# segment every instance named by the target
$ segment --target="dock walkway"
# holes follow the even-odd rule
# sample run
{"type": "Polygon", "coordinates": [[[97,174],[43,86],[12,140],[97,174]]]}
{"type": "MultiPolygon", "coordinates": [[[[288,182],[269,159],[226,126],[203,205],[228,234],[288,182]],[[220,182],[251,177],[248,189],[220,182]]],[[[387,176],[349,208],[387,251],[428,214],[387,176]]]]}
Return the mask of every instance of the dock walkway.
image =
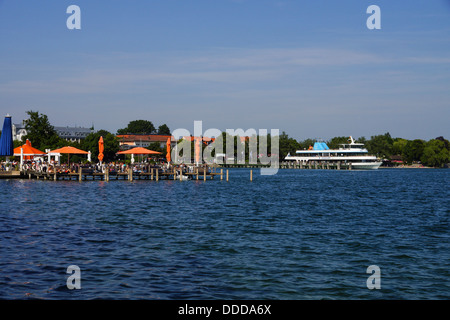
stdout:
{"type": "MultiPolygon", "coordinates": [[[[218,173],[215,168],[210,170],[201,167],[197,168],[192,172],[187,172],[181,168],[173,168],[173,170],[166,170],[159,168],[151,168],[148,172],[136,171],[130,168],[125,172],[111,171],[106,169],[104,172],[97,172],[91,169],[86,169],[82,167],[78,167],[78,172],[46,172],[30,170],[16,171],[12,171],[0,174],[0,178],[8,179],[15,178],[45,180],[51,180],[55,181],[62,180],[88,181],[99,180],[109,181],[114,180],[125,180],[129,181],[138,180],[181,180],[203,180],[212,179],[218,175],[222,181],[225,175],[222,168],[218,173]]],[[[228,181],[228,170],[226,170],[226,177],[228,181]]]]}

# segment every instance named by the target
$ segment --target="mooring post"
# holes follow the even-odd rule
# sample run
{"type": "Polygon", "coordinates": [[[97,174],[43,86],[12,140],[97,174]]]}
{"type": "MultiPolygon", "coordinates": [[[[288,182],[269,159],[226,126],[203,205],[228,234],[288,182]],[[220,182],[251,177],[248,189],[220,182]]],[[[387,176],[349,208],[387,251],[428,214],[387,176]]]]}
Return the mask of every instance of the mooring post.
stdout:
{"type": "Polygon", "coordinates": [[[206,180],[206,167],[207,166],[203,167],[204,179],[205,182],[206,180]]]}
{"type": "Polygon", "coordinates": [[[229,179],[229,171],[227,168],[226,173],[226,180],[228,183],[229,179]]]}
{"type": "Polygon", "coordinates": [[[133,170],[131,166],[130,165],[128,175],[128,179],[131,183],[133,180],[133,170]]]}
{"type": "Polygon", "coordinates": [[[252,181],[253,176],[252,171],[254,170],[250,170],[250,181],[252,181]]]}
{"type": "Polygon", "coordinates": [[[159,170],[160,169],[156,168],[156,181],[160,180],[159,179],[159,170]]]}
{"type": "Polygon", "coordinates": [[[220,180],[223,180],[223,169],[221,169],[220,176],[220,180]]]}
{"type": "Polygon", "coordinates": [[[78,168],[79,178],[80,183],[82,180],[82,168],[80,165],[78,168]]]}

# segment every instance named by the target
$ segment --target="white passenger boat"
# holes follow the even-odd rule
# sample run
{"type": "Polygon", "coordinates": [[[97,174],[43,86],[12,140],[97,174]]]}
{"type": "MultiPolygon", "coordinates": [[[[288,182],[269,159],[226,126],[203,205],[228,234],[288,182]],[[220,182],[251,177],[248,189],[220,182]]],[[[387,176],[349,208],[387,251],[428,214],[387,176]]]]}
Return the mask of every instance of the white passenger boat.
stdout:
{"type": "Polygon", "coordinates": [[[351,164],[351,169],[362,169],[367,170],[378,169],[382,162],[377,160],[376,156],[369,155],[367,150],[362,143],[356,143],[350,135],[349,139],[349,143],[340,145],[339,149],[331,149],[323,142],[315,142],[314,146],[309,148],[308,150],[300,150],[296,151],[296,155],[287,155],[284,160],[287,161],[295,161],[303,165],[307,165],[310,163],[317,163],[326,162],[331,164],[338,163],[344,168],[349,166],[351,164]]]}

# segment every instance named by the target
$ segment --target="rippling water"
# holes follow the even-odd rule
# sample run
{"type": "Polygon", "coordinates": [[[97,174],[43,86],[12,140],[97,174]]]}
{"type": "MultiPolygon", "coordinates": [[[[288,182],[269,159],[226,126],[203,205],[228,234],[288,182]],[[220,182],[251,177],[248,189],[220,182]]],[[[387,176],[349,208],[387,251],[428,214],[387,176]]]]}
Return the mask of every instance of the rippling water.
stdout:
{"type": "Polygon", "coordinates": [[[449,229],[450,203],[449,184],[450,170],[390,169],[371,171],[283,170],[274,176],[261,176],[254,171],[254,182],[249,182],[249,170],[230,170],[230,181],[135,181],[119,181],[103,182],[0,180],[0,299],[40,298],[45,299],[363,299],[446,299],[450,298],[449,229]],[[81,270],[81,290],[69,290],[66,285],[68,265],[78,265],[81,270]],[[375,264],[381,268],[381,290],[368,290],[366,268],[375,264]]]}

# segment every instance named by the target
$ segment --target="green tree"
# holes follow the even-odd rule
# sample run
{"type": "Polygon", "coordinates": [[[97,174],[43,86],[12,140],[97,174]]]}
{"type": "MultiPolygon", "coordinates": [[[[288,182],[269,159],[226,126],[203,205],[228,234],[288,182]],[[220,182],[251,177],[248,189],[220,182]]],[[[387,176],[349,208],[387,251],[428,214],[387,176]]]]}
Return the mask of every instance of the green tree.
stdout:
{"type": "Polygon", "coordinates": [[[279,158],[281,162],[287,155],[289,152],[291,155],[295,155],[295,152],[301,148],[300,144],[294,138],[290,138],[284,131],[280,134],[279,139],[279,158]]]}
{"type": "Polygon", "coordinates": [[[120,129],[117,132],[118,135],[133,134],[155,134],[156,130],[152,122],[147,120],[135,120],[130,122],[126,128],[120,129]]]}
{"type": "Polygon", "coordinates": [[[363,136],[356,139],[357,144],[358,143],[361,143],[365,145],[367,144],[367,139],[363,136]]]}
{"type": "Polygon", "coordinates": [[[112,161],[116,158],[116,154],[119,150],[119,142],[116,136],[109,132],[105,130],[101,130],[90,134],[82,141],[81,148],[87,151],[91,151],[92,162],[98,162],[99,146],[99,141],[100,137],[103,137],[104,145],[104,153],[103,151],[104,157],[103,162],[108,162],[112,161]]]}
{"type": "Polygon", "coordinates": [[[163,124],[158,127],[158,132],[156,132],[160,135],[171,135],[171,132],[169,128],[166,124],[163,124]]]}
{"type": "Polygon", "coordinates": [[[405,150],[405,148],[408,142],[408,140],[401,138],[395,138],[393,143],[392,152],[393,155],[403,155],[405,150]]]}
{"type": "Polygon", "coordinates": [[[442,167],[446,164],[450,162],[450,151],[446,147],[445,141],[433,139],[425,143],[425,144],[421,158],[421,161],[424,165],[434,167],[442,167]]]}
{"type": "Polygon", "coordinates": [[[318,140],[309,138],[302,141],[299,141],[300,147],[300,149],[305,149],[307,150],[310,146],[314,146],[314,143],[318,140]]]}
{"type": "Polygon", "coordinates": [[[384,158],[388,158],[392,155],[393,143],[394,142],[390,134],[388,133],[383,134],[385,135],[381,135],[371,136],[371,140],[367,141],[366,146],[369,152],[370,153],[376,155],[377,157],[384,158]]]}
{"type": "Polygon", "coordinates": [[[425,143],[424,141],[419,139],[414,139],[416,140],[408,141],[406,144],[404,148],[403,156],[403,160],[407,162],[407,163],[411,163],[415,161],[420,161],[425,147],[425,143]]]}
{"type": "Polygon", "coordinates": [[[57,147],[61,144],[63,140],[58,136],[56,131],[49,121],[47,115],[41,114],[36,111],[27,111],[29,118],[25,120],[25,127],[27,134],[23,139],[22,143],[25,143],[27,138],[32,143],[33,147],[42,150],[49,149],[53,149],[57,147]]]}
{"type": "Polygon", "coordinates": [[[150,144],[148,148],[150,150],[164,153],[165,156],[166,150],[167,152],[166,147],[162,148],[161,147],[161,146],[159,142],[154,142],[150,144]]]}
{"type": "Polygon", "coordinates": [[[340,137],[335,137],[330,140],[327,142],[327,146],[331,149],[338,149],[341,143],[342,144],[348,144],[349,142],[349,137],[347,136],[342,136],[340,137]]]}

